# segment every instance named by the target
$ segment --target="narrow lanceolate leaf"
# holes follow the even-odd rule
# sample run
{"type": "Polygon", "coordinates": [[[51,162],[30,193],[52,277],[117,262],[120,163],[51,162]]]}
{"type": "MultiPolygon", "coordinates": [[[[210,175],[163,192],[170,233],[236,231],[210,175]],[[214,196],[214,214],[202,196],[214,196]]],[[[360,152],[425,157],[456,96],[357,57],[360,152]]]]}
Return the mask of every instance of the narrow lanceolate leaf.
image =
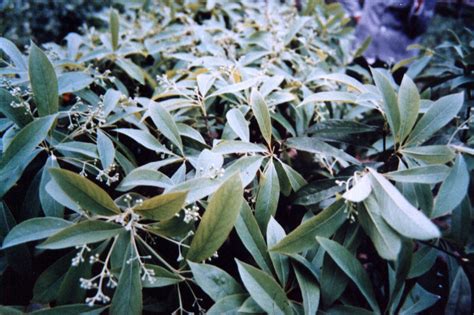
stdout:
{"type": "Polygon", "coordinates": [[[357,286],[375,313],[381,313],[375,297],[370,279],[359,261],[344,247],[336,242],[322,237],[316,237],[317,241],[338,266],[357,286]]]}
{"type": "Polygon", "coordinates": [[[240,276],[245,287],[255,301],[263,310],[269,314],[280,314],[284,315],[288,314],[292,314],[290,303],[283,290],[273,278],[266,273],[258,269],[236,259],[240,276]]]}
{"type": "Polygon", "coordinates": [[[449,146],[443,145],[429,145],[427,146],[422,146],[406,148],[402,149],[400,152],[405,156],[419,160],[429,164],[443,164],[453,160],[455,158],[455,154],[453,150],[449,146]]]}
{"type": "Polygon", "coordinates": [[[135,141],[139,144],[146,148],[159,153],[174,154],[163,145],[152,135],[147,131],[137,129],[127,128],[121,128],[113,130],[129,137],[135,141]]]}
{"type": "Polygon", "coordinates": [[[319,307],[320,297],[320,289],[316,278],[313,274],[303,267],[295,263],[293,265],[296,277],[300,288],[303,301],[303,306],[306,314],[316,314],[319,307]]]}
{"type": "Polygon", "coordinates": [[[360,202],[364,200],[369,196],[372,191],[372,189],[369,176],[368,175],[364,175],[353,187],[342,195],[343,198],[350,201],[355,202],[360,202]]]}
{"type": "Polygon", "coordinates": [[[41,49],[33,43],[31,47],[29,59],[29,76],[35,102],[40,116],[44,116],[56,113],[58,110],[59,99],[58,98],[58,84],[56,74],[53,66],[47,57],[41,49]]]}
{"type": "Polygon", "coordinates": [[[399,233],[410,238],[425,240],[440,237],[440,233],[437,227],[420,211],[408,202],[405,198],[384,176],[370,168],[372,187],[376,197],[382,216],[389,225],[399,233]]]}
{"type": "Polygon", "coordinates": [[[343,199],[340,199],[324,210],[312,218],[304,222],[273,247],[269,250],[274,251],[288,253],[297,253],[314,246],[314,238],[317,236],[329,237],[346,221],[347,217],[344,211],[346,206],[343,199]]]}
{"type": "Polygon", "coordinates": [[[259,78],[253,78],[248,80],[234,84],[228,85],[223,86],[225,87],[220,88],[216,91],[208,96],[208,97],[212,97],[220,95],[229,93],[230,94],[234,94],[240,91],[245,90],[246,90],[257,85],[260,80],[259,78]]]}
{"type": "Polygon", "coordinates": [[[104,170],[109,169],[113,163],[115,158],[115,149],[113,143],[105,133],[100,130],[97,130],[97,149],[102,166],[104,170]]]}
{"type": "Polygon", "coordinates": [[[450,171],[448,176],[441,186],[438,193],[431,216],[433,218],[434,218],[451,213],[461,202],[467,193],[469,184],[469,172],[465,161],[462,155],[460,153],[457,157],[454,165],[450,171]]]}
{"type": "Polygon", "coordinates": [[[398,97],[398,102],[400,113],[400,123],[399,138],[400,142],[403,142],[410,132],[415,124],[417,119],[420,106],[420,96],[417,88],[415,84],[409,76],[405,75],[400,86],[398,97]]]}
{"type": "Polygon", "coordinates": [[[119,15],[117,11],[111,8],[110,12],[109,21],[109,25],[111,37],[112,48],[114,51],[117,50],[118,46],[119,38],[119,29],[120,25],[119,24],[119,15]]]}
{"type": "Polygon", "coordinates": [[[289,138],[287,141],[287,145],[298,150],[313,153],[319,154],[332,157],[355,164],[361,164],[358,160],[343,151],[313,137],[296,137],[294,138],[289,138]]]}
{"type": "Polygon", "coordinates": [[[449,297],[446,305],[445,314],[469,314],[471,310],[471,302],[472,298],[471,291],[472,291],[469,278],[464,271],[462,267],[458,267],[458,270],[455,277],[450,289],[449,297]]]}
{"type": "Polygon", "coordinates": [[[249,130],[248,123],[241,111],[238,109],[234,108],[234,109],[229,110],[226,115],[226,116],[228,123],[232,129],[242,141],[244,141],[249,142],[250,136],[249,130]]]}
{"type": "Polygon", "coordinates": [[[150,106],[149,111],[150,116],[159,131],[169,140],[178,147],[182,153],[183,148],[182,141],[179,132],[178,128],[175,123],[173,117],[169,114],[167,110],[160,105],[157,103],[150,106]]]}
{"type": "Polygon", "coordinates": [[[5,174],[21,165],[32,154],[34,150],[47,136],[48,132],[51,128],[56,118],[56,115],[49,116],[36,119],[20,130],[11,141],[9,146],[3,153],[2,158],[0,161],[0,174],[5,174]]]}
{"type": "Polygon", "coordinates": [[[192,261],[199,262],[204,260],[212,256],[217,251],[227,238],[233,227],[239,213],[242,201],[243,189],[239,173],[234,175],[224,182],[221,186],[212,196],[193,239],[187,255],[187,259],[192,261]]]}
{"type": "Polygon", "coordinates": [[[43,168],[41,176],[39,191],[39,197],[41,206],[43,211],[46,216],[50,216],[62,218],[64,215],[64,207],[53,198],[46,190],[46,186],[51,180],[51,176],[49,172],[49,168],[54,167],[60,167],[55,156],[50,156],[47,160],[43,168]]]}
{"type": "Polygon", "coordinates": [[[399,133],[400,125],[400,112],[397,100],[397,96],[388,78],[378,70],[374,69],[373,68],[372,72],[375,83],[382,96],[383,100],[382,107],[393,134],[396,135],[399,133]]]}
{"type": "Polygon", "coordinates": [[[157,265],[146,264],[146,268],[153,270],[154,274],[153,279],[148,278],[142,279],[142,283],[143,287],[148,288],[155,288],[168,286],[176,284],[183,281],[185,279],[179,275],[169,271],[166,269],[157,265]]]}
{"type": "Polygon", "coordinates": [[[50,236],[71,225],[72,223],[63,219],[47,217],[43,218],[37,217],[39,218],[33,218],[23,222],[13,227],[5,238],[2,245],[2,249],[14,246],[20,244],[45,238],[50,236]]]}
{"type": "Polygon", "coordinates": [[[259,228],[256,220],[247,202],[243,201],[241,206],[240,213],[235,224],[235,227],[238,235],[245,247],[252,256],[260,268],[261,269],[269,274],[272,274],[271,262],[263,236],[259,228]]]}
{"type": "Polygon", "coordinates": [[[32,119],[31,115],[27,111],[25,107],[11,107],[12,103],[19,103],[19,100],[11,95],[6,89],[0,88],[0,113],[1,113],[10,120],[12,121],[20,127],[23,127],[29,123],[32,119]]]}
{"type": "Polygon", "coordinates": [[[113,223],[101,221],[84,221],[66,228],[51,236],[45,241],[37,246],[38,248],[45,249],[58,249],[79,246],[86,244],[94,243],[111,238],[123,231],[123,227],[113,223]]]}
{"type": "Polygon", "coordinates": [[[209,315],[236,314],[238,314],[239,309],[246,300],[248,298],[248,294],[238,294],[234,295],[226,296],[218,301],[208,310],[206,314],[209,315]]]}
{"type": "Polygon", "coordinates": [[[196,78],[197,83],[199,91],[200,91],[201,95],[205,97],[210,89],[213,85],[216,79],[216,77],[212,75],[206,74],[199,74],[196,78]]]}
{"type": "Polygon", "coordinates": [[[180,211],[184,205],[187,194],[187,192],[183,191],[176,192],[171,192],[156,196],[152,198],[146,200],[140,205],[133,210],[145,218],[155,220],[165,220],[174,217],[176,213],[180,211]]]}
{"type": "Polygon", "coordinates": [[[459,93],[442,97],[431,105],[427,111],[418,122],[413,130],[407,140],[406,145],[420,145],[430,138],[433,134],[446,125],[455,117],[462,107],[464,100],[464,93],[459,93]]]}
{"type": "Polygon", "coordinates": [[[333,92],[319,92],[308,96],[297,106],[301,106],[312,103],[325,102],[338,102],[355,104],[357,102],[357,98],[356,94],[345,92],[331,91],[333,92]]]}
{"type": "Polygon", "coordinates": [[[116,65],[126,72],[129,77],[134,79],[144,86],[145,82],[145,77],[144,70],[129,59],[119,57],[115,60],[116,65]]]}
{"type": "MultiPolygon", "coordinates": [[[[270,257],[272,261],[275,270],[282,287],[285,287],[288,279],[289,273],[289,258],[285,255],[273,252],[270,252],[270,257]]],[[[266,235],[268,248],[271,248],[287,235],[284,230],[278,222],[272,217],[271,217],[267,227],[267,231],[266,235]]]]}
{"type": "Polygon", "coordinates": [[[119,278],[118,284],[113,296],[110,309],[110,314],[119,314],[138,315],[142,314],[143,307],[142,294],[142,283],[140,277],[141,268],[137,257],[139,254],[130,244],[125,255],[119,278]]]}
{"type": "Polygon", "coordinates": [[[271,146],[272,130],[271,120],[268,107],[265,101],[260,93],[255,89],[251,91],[250,101],[253,112],[258,124],[260,130],[263,137],[267,143],[269,147],[271,146]]]}
{"type": "Polygon", "coordinates": [[[367,235],[370,237],[377,251],[382,258],[389,260],[396,260],[401,248],[401,238],[385,221],[381,215],[377,202],[373,196],[369,196],[364,202],[364,207],[360,207],[358,218],[367,235]]]}
{"type": "Polygon", "coordinates": [[[103,189],[91,181],[71,171],[57,168],[51,168],[50,173],[55,182],[59,185],[65,194],[70,198],[81,208],[95,214],[104,215],[111,215],[119,213],[120,211],[111,198],[103,189]]]}
{"type": "Polygon", "coordinates": [[[427,166],[416,167],[408,169],[396,171],[384,174],[388,178],[395,181],[399,182],[412,183],[417,183],[434,184],[443,181],[448,175],[450,169],[444,165],[429,165],[427,166]]]}
{"type": "Polygon", "coordinates": [[[245,292],[237,281],[225,271],[213,265],[188,262],[189,265],[193,274],[193,278],[202,290],[216,302],[221,299],[227,296],[237,294],[243,294],[245,292]]]}
{"type": "Polygon", "coordinates": [[[3,51],[10,59],[14,64],[15,67],[21,70],[25,71],[27,70],[27,66],[24,57],[20,51],[16,46],[14,43],[7,39],[2,37],[1,39],[0,37],[0,51],[3,51]]]}
{"type": "Polygon", "coordinates": [[[270,217],[275,215],[277,209],[279,197],[280,189],[279,181],[277,173],[274,165],[272,161],[270,161],[264,173],[261,177],[259,184],[259,189],[256,202],[255,209],[255,216],[261,230],[265,232],[270,217]]]}

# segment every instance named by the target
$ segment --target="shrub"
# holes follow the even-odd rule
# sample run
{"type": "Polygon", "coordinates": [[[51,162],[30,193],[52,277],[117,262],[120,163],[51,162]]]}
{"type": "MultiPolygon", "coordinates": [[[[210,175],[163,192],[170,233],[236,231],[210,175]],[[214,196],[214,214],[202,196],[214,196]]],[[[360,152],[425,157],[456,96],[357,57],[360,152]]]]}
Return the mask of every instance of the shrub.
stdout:
{"type": "Polygon", "coordinates": [[[108,30],[85,29],[85,34],[70,33],[64,46],[46,43],[43,50],[33,43],[25,57],[8,39],[0,38],[0,48],[8,57],[1,71],[4,79],[0,94],[2,142],[1,177],[2,288],[22,288],[22,297],[5,294],[4,304],[24,304],[18,307],[2,306],[2,312],[14,314],[41,308],[37,313],[51,312],[128,314],[176,312],[314,314],[318,311],[330,313],[416,313],[443,308],[448,313],[470,310],[469,258],[472,253],[471,208],[468,190],[473,151],[458,136],[462,125],[458,117],[467,95],[457,91],[433,100],[406,75],[398,87],[386,69],[371,69],[371,73],[350,63],[363,49],[351,49],[352,30],[340,6],[311,0],[300,15],[293,6],[277,3],[207,1],[204,7],[200,2],[146,3],[147,9],[134,6],[121,13],[110,10],[108,30]],[[345,74],[346,68],[358,72],[360,81],[345,74]],[[31,280],[34,284],[31,290],[25,290],[31,280]]]}

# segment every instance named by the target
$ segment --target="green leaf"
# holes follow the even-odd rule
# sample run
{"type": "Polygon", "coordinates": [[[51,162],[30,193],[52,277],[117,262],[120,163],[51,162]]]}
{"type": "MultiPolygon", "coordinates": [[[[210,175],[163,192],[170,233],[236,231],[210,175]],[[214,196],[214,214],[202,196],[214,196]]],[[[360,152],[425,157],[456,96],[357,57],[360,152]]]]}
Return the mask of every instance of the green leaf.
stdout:
{"type": "Polygon", "coordinates": [[[405,315],[418,314],[427,309],[436,303],[440,298],[440,296],[431,293],[427,291],[421,286],[417,283],[409,293],[404,302],[400,310],[399,315],[405,315]]]}
{"type": "Polygon", "coordinates": [[[142,216],[147,219],[156,220],[165,220],[174,217],[176,213],[180,211],[184,206],[187,192],[183,191],[176,192],[171,192],[159,195],[152,198],[146,200],[140,205],[134,208],[134,211],[142,216]]]}
{"type": "Polygon", "coordinates": [[[241,141],[231,140],[221,140],[212,150],[213,152],[223,154],[232,154],[241,153],[239,154],[248,153],[262,153],[268,150],[264,147],[253,143],[241,141]]]}
{"type": "Polygon", "coordinates": [[[312,274],[302,267],[297,264],[293,264],[294,269],[295,273],[301,292],[305,314],[316,314],[319,307],[320,297],[320,289],[316,278],[312,274]]]}
{"type": "Polygon", "coordinates": [[[357,103],[357,98],[356,94],[345,92],[332,91],[330,92],[319,92],[308,96],[297,106],[302,106],[307,104],[325,102],[338,102],[349,103],[353,104],[357,103]]]}
{"type": "Polygon", "coordinates": [[[293,20],[293,23],[289,26],[288,31],[285,35],[283,39],[283,43],[285,46],[288,45],[297,34],[304,26],[307,22],[311,21],[311,17],[299,16],[293,20]]]}
{"type": "Polygon", "coordinates": [[[398,104],[400,111],[400,127],[399,136],[400,142],[403,142],[409,134],[415,124],[418,117],[418,113],[420,109],[420,95],[417,88],[415,84],[409,76],[405,75],[400,86],[398,93],[398,104]]]}
{"type": "Polygon", "coordinates": [[[277,244],[269,250],[273,251],[287,253],[297,253],[302,251],[315,245],[314,238],[317,236],[323,236],[328,237],[335,233],[340,226],[346,221],[347,217],[344,211],[346,207],[343,199],[339,199],[330,206],[315,216],[307,220],[290,233],[277,244]]]}
{"type": "MultiPolygon", "coordinates": [[[[394,313],[397,304],[398,304],[405,287],[405,282],[408,276],[413,258],[413,250],[414,246],[412,241],[405,239],[402,245],[402,247],[395,264],[396,270],[394,281],[389,283],[390,297],[389,301],[387,305],[387,309],[394,313]]],[[[391,268],[389,266],[389,273],[391,272],[391,268]]]]}
{"type": "Polygon", "coordinates": [[[153,270],[154,274],[151,281],[148,276],[142,280],[143,288],[155,288],[164,287],[176,284],[185,280],[180,276],[172,272],[171,272],[164,268],[157,265],[146,264],[146,268],[153,270]]]}
{"type": "Polygon", "coordinates": [[[382,108],[386,116],[388,122],[393,133],[394,137],[399,134],[400,126],[400,113],[397,100],[397,96],[389,80],[381,71],[372,68],[372,73],[374,81],[377,87],[380,92],[383,99],[382,108]]]}
{"type": "Polygon", "coordinates": [[[229,85],[226,85],[216,91],[208,96],[207,98],[213,97],[224,94],[235,94],[240,91],[245,90],[246,90],[257,85],[260,79],[258,78],[254,78],[241,82],[229,85]]]}
{"type": "Polygon", "coordinates": [[[14,102],[19,104],[19,100],[11,95],[6,89],[0,88],[0,112],[10,120],[12,121],[20,127],[23,127],[29,123],[32,119],[31,115],[27,111],[25,107],[13,107],[10,105],[14,102]]]}
{"type": "Polygon", "coordinates": [[[72,304],[70,305],[66,305],[56,306],[53,308],[39,310],[31,312],[30,314],[39,315],[62,315],[87,314],[99,314],[106,309],[104,307],[100,308],[99,306],[91,306],[84,304],[72,304]]]}
{"type": "Polygon", "coordinates": [[[118,12],[114,9],[110,10],[109,22],[109,26],[111,37],[112,48],[114,51],[117,50],[118,46],[119,38],[119,31],[120,27],[119,20],[119,16],[118,12]]]}
{"type": "Polygon", "coordinates": [[[212,256],[217,251],[227,238],[233,227],[238,216],[242,201],[243,189],[239,173],[234,175],[226,180],[212,196],[193,239],[189,250],[187,254],[187,259],[192,261],[199,262],[204,260],[212,256]]]}
{"type": "Polygon", "coordinates": [[[358,90],[360,92],[364,92],[367,90],[365,86],[357,80],[343,73],[334,73],[330,74],[326,74],[318,76],[317,75],[317,79],[324,79],[333,81],[347,85],[354,89],[358,90]]]}
{"type": "Polygon", "coordinates": [[[465,161],[462,155],[460,153],[457,157],[455,162],[446,179],[441,185],[436,198],[431,216],[433,218],[439,217],[450,213],[460,204],[467,193],[470,179],[468,169],[465,161]]]}
{"type": "Polygon", "coordinates": [[[2,245],[2,249],[14,246],[20,244],[45,238],[50,236],[71,225],[72,223],[68,221],[58,218],[48,217],[43,218],[39,217],[38,218],[34,218],[24,221],[17,225],[13,227],[5,238],[2,245]]]}
{"type": "Polygon", "coordinates": [[[407,277],[409,279],[421,276],[430,270],[434,264],[437,257],[437,251],[433,248],[429,246],[424,246],[419,249],[414,253],[410,268],[409,273],[407,277]]]}
{"type": "Polygon", "coordinates": [[[275,280],[266,273],[258,269],[240,261],[236,260],[238,267],[239,273],[245,287],[257,304],[266,312],[270,314],[292,314],[291,307],[285,293],[275,280]]]}
{"type": "Polygon", "coordinates": [[[297,192],[296,197],[293,202],[293,204],[307,206],[314,205],[319,203],[330,198],[334,197],[336,193],[340,192],[345,190],[345,186],[340,186],[336,184],[334,179],[325,179],[321,180],[317,180],[309,183],[303,187],[297,192]]]}
{"type": "Polygon", "coordinates": [[[48,238],[47,240],[37,246],[37,248],[46,249],[59,249],[87,244],[94,243],[111,238],[123,231],[123,227],[113,223],[101,221],[84,221],[66,228],[48,238]]]}
{"type": "Polygon", "coordinates": [[[412,158],[422,161],[429,164],[443,164],[450,161],[454,159],[455,155],[454,151],[449,147],[445,145],[430,145],[428,146],[424,146],[405,148],[399,151],[404,155],[412,158]]]}
{"type": "Polygon", "coordinates": [[[458,269],[451,286],[449,292],[449,297],[446,305],[445,314],[466,314],[470,313],[471,309],[471,302],[472,298],[471,293],[471,287],[469,279],[464,271],[462,267],[458,267],[458,269]]]}
{"type": "Polygon", "coordinates": [[[105,133],[98,129],[97,132],[97,148],[102,166],[103,170],[109,169],[113,163],[115,158],[115,149],[113,143],[105,133]]]}
{"type": "Polygon", "coordinates": [[[94,82],[94,79],[89,75],[83,72],[68,72],[61,74],[58,78],[58,90],[60,95],[67,93],[72,93],[77,92],[85,88],[86,88],[94,82]]]}
{"type": "Polygon", "coordinates": [[[415,124],[417,119],[420,106],[420,96],[417,88],[415,84],[408,75],[404,75],[399,91],[398,96],[398,102],[400,113],[400,128],[398,137],[400,142],[403,142],[409,134],[415,124]]]}
{"type": "Polygon", "coordinates": [[[247,202],[243,200],[239,215],[235,224],[235,227],[238,235],[245,247],[252,256],[260,268],[269,274],[273,273],[271,267],[272,263],[269,255],[267,251],[267,247],[257,222],[247,202]]]}
{"type": "Polygon", "coordinates": [[[103,115],[106,117],[115,109],[122,96],[122,93],[116,90],[112,89],[108,89],[104,95],[103,102],[104,107],[103,110],[103,115]]]}
{"type": "Polygon", "coordinates": [[[396,260],[401,248],[401,237],[386,223],[381,214],[377,202],[373,196],[369,196],[364,202],[365,207],[360,207],[358,217],[361,224],[366,233],[371,239],[377,251],[381,257],[387,260],[396,260]]]}
{"type": "Polygon", "coordinates": [[[293,138],[287,138],[287,145],[298,150],[312,153],[319,154],[325,156],[330,156],[341,160],[350,162],[354,164],[361,164],[358,160],[343,151],[313,137],[297,137],[293,138]]]}
{"type": "Polygon", "coordinates": [[[197,75],[196,79],[199,90],[202,96],[206,96],[210,89],[213,85],[215,81],[216,77],[212,75],[206,74],[201,74],[197,75]]]}
{"type": "Polygon", "coordinates": [[[4,152],[0,161],[0,174],[5,174],[13,170],[26,161],[33,152],[36,147],[46,138],[56,118],[56,115],[49,116],[36,119],[27,125],[18,132],[12,140],[10,144],[4,152]]]}
{"type": "Polygon", "coordinates": [[[270,217],[275,215],[278,205],[280,190],[279,180],[273,161],[268,162],[265,172],[261,176],[259,184],[259,188],[256,201],[255,208],[255,216],[260,228],[262,232],[266,231],[268,222],[270,219],[270,217]]]}
{"type": "Polygon", "coordinates": [[[245,292],[237,281],[225,271],[215,266],[195,263],[188,261],[190,267],[193,274],[193,278],[202,290],[216,302],[224,297],[236,294],[241,294],[245,292]]]}
{"type": "Polygon", "coordinates": [[[116,189],[118,191],[125,191],[130,190],[138,186],[146,186],[163,188],[167,188],[173,185],[173,183],[171,179],[161,172],[149,169],[139,168],[135,168],[121,181],[119,185],[116,189]]]}
{"type": "Polygon", "coordinates": [[[131,60],[119,57],[115,61],[116,65],[118,66],[127,73],[130,78],[134,79],[140,83],[142,85],[146,84],[145,83],[145,74],[143,69],[135,64],[131,60]]]}
{"type": "Polygon", "coordinates": [[[245,118],[241,111],[238,109],[234,108],[230,110],[229,110],[226,115],[227,121],[229,125],[232,129],[242,141],[249,142],[250,138],[250,134],[249,130],[248,123],[245,118]]]}
{"type": "Polygon", "coordinates": [[[55,146],[55,147],[58,151],[65,155],[70,155],[71,151],[73,153],[77,153],[93,159],[99,158],[96,145],[92,143],[77,141],[69,141],[67,142],[60,143],[55,146]]]}
{"type": "Polygon", "coordinates": [[[253,89],[251,93],[250,99],[250,103],[252,108],[253,113],[257,121],[260,131],[268,146],[271,147],[272,133],[272,128],[270,115],[268,107],[265,101],[260,92],[255,89],[253,89]]]}
{"type": "Polygon", "coordinates": [[[64,207],[59,203],[47,192],[46,188],[47,184],[51,181],[51,176],[49,172],[49,168],[54,167],[60,167],[55,156],[50,156],[46,162],[42,170],[39,191],[39,197],[42,209],[46,216],[53,216],[62,218],[64,215],[64,207]]]}
{"type": "Polygon", "coordinates": [[[437,227],[421,212],[408,202],[405,198],[384,176],[369,168],[371,176],[372,187],[376,197],[382,216],[389,225],[399,233],[410,238],[425,240],[440,237],[440,233],[437,227]]]}
{"type": "Polygon", "coordinates": [[[240,313],[253,313],[251,314],[258,313],[262,313],[264,312],[262,308],[258,305],[252,297],[248,297],[245,301],[241,306],[238,311],[240,313]]]}
{"type": "Polygon", "coordinates": [[[119,278],[118,285],[113,296],[110,309],[110,314],[117,314],[138,315],[142,314],[143,307],[142,296],[142,283],[140,277],[141,268],[137,257],[138,253],[131,244],[130,244],[124,259],[119,278]]]}
{"type": "Polygon", "coordinates": [[[464,93],[459,93],[457,94],[453,94],[442,97],[432,104],[426,112],[418,122],[408,138],[405,145],[420,145],[430,138],[433,134],[446,125],[455,117],[462,107],[464,102],[464,93]]]}
{"type": "Polygon", "coordinates": [[[14,43],[7,39],[2,37],[1,39],[0,37],[0,50],[2,50],[10,59],[14,64],[16,68],[17,68],[23,71],[27,71],[28,68],[24,57],[20,51],[16,46],[14,43]]]}
{"type": "Polygon", "coordinates": [[[58,110],[59,99],[58,98],[58,83],[55,71],[53,66],[47,57],[41,49],[33,43],[32,43],[30,51],[29,62],[29,76],[35,102],[40,116],[45,116],[55,114],[58,110]]]}
{"type": "Polygon", "coordinates": [[[206,315],[229,315],[238,314],[238,310],[248,297],[248,294],[238,294],[234,295],[226,296],[218,301],[207,311],[206,315]]]}
{"type": "Polygon", "coordinates": [[[444,165],[432,165],[410,168],[408,169],[391,172],[384,174],[387,178],[398,182],[409,183],[415,183],[434,184],[445,180],[448,175],[450,169],[444,165]]]}
{"type": "Polygon", "coordinates": [[[370,279],[359,261],[344,247],[336,242],[322,237],[316,237],[316,239],[321,246],[325,249],[327,253],[344,273],[354,282],[368,302],[371,307],[376,313],[381,313],[375,297],[370,279]]]}
{"type": "Polygon", "coordinates": [[[174,154],[163,145],[153,136],[147,131],[136,129],[120,128],[118,129],[114,129],[114,131],[118,132],[125,135],[129,137],[135,141],[139,144],[146,148],[159,153],[174,154]]]}
{"type": "Polygon", "coordinates": [[[179,132],[178,128],[175,123],[173,118],[166,109],[158,103],[154,103],[156,104],[151,105],[148,111],[151,118],[159,131],[169,140],[175,145],[179,148],[180,152],[183,152],[183,147],[181,138],[179,132]]]}
{"type": "Polygon", "coordinates": [[[50,173],[55,182],[59,185],[61,189],[66,195],[77,203],[80,208],[87,210],[95,214],[104,215],[111,215],[120,213],[120,211],[108,194],[97,185],[91,181],[71,171],[57,168],[50,168],[50,173]]]}
{"type": "MultiPolygon", "coordinates": [[[[280,283],[281,283],[282,287],[285,287],[288,279],[289,273],[289,259],[287,256],[274,252],[270,252],[269,254],[280,283]]],[[[271,216],[268,223],[266,236],[268,249],[276,244],[287,235],[284,230],[278,222],[271,216]]]]}

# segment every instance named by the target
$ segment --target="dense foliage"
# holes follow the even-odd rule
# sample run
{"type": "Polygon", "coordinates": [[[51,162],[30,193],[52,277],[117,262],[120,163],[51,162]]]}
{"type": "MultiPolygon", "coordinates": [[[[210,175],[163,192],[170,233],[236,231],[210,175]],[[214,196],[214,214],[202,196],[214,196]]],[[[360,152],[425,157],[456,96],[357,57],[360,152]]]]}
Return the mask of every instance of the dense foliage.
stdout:
{"type": "Polygon", "coordinates": [[[306,314],[413,314],[423,312],[470,313],[473,247],[472,214],[469,186],[473,167],[472,130],[469,113],[472,102],[472,41],[443,48],[456,50],[464,60],[462,65],[449,52],[446,56],[467,78],[462,84],[438,85],[421,74],[438,69],[431,52],[396,66],[410,65],[406,76],[397,83],[387,69],[366,69],[351,62],[364,50],[353,48],[350,22],[339,5],[310,0],[300,13],[294,6],[276,2],[228,1],[147,3],[145,9],[136,5],[106,12],[109,29],[85,28],[83,34],[69,33],[62,44],[30,45],[25,56],[9,39],[0,38],[0,48],[6,56],[0,69],[3,79],[0,91],[0,125],[2,155],[0,161],[0,218],[2,302],[1,314],[111,313],[118,314],[206,312],[210,314],[235,313],[306,314]]]}

